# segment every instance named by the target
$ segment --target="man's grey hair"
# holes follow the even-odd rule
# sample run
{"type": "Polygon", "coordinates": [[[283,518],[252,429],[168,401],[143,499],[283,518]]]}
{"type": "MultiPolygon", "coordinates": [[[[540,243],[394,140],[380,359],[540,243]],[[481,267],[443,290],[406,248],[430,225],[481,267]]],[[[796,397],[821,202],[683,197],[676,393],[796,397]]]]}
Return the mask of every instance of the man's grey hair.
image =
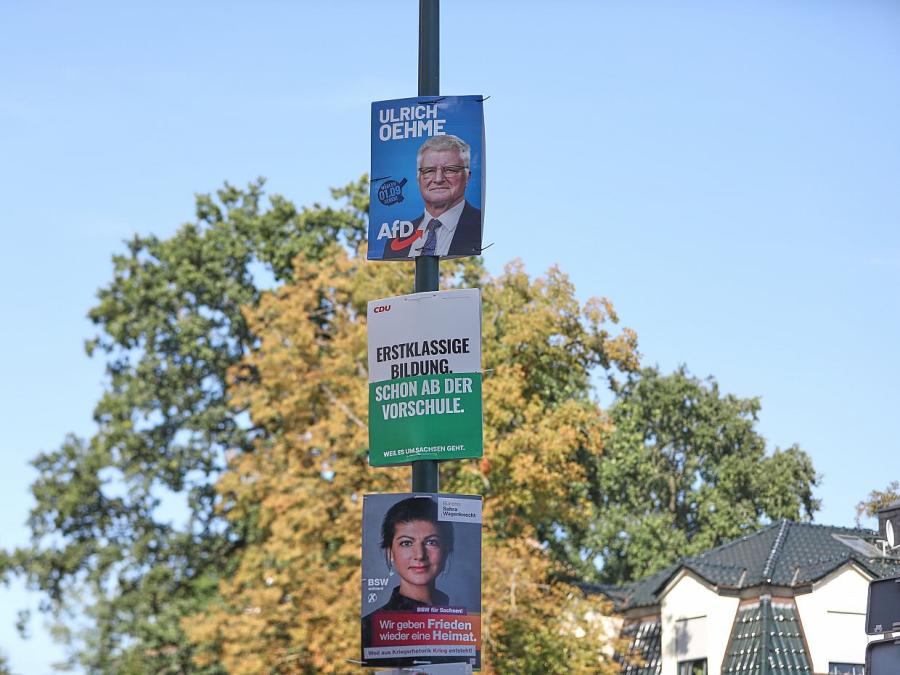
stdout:
{"type": "Polygon", "coordinates": [[[470,146],[460,138],[454,135],[445,134],[429,137],[419,148],[417,154],[417,169],[421,168],[421,164],[423,155],[426,150],[432,150],[437,151],[454,149],[459,151],[460,157],[464,166],[468,169],[470,168],[470,146]]]}

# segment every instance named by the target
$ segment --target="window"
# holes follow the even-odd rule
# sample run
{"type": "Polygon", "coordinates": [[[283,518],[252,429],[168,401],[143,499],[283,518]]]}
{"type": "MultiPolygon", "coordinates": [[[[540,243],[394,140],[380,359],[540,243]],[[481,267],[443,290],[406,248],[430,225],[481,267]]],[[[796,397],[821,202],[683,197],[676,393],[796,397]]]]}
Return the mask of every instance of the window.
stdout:
{"type": "Polygon", "coordinates": [[[678,675],[707,675],[707,661],[704,657],[703,659],[698,659],[678,662],[678,675]]]}
{"type": "Polygon", "coordinates": [[[864,665],[860,664],[844,663],[830,662],[828,671],[829,675],[864,675],[864,665]]]}

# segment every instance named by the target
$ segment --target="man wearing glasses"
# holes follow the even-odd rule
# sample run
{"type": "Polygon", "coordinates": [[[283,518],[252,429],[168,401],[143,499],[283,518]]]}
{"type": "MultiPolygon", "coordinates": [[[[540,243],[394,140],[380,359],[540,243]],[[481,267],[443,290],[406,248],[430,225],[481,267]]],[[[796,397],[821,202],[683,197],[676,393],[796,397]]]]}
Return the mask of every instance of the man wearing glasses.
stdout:
{"type": "Polygon", "coordinates": [[[431,137],[420,146],[417,153],[417,177],[419,189],[425,205],[425,213],[411,222],[415,229],[411,237],[391,240],[385,248],[384,259],[412,258],[422,255],[449,257],[480,255],[481,237],[481,211],[465,200],[465,191],[470,175],[470,146],[455,135],[441,135],[431,137]]]}

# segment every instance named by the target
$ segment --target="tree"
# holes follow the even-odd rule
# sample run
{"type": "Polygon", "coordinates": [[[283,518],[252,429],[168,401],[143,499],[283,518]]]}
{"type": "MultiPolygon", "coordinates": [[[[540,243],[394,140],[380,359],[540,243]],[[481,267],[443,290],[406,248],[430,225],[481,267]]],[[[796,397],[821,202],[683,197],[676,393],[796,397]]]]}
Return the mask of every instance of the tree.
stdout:
{"type": "Polygon", "coordinates": [[[744,399],[721,393],[715,379],[697,380],[683,366],[670,375],[661,375],[656,368],[646,368],[631,376],[619,390],[609,412],[614,428],[602,457],[590,463],[592,498],[600,513],[587,532],[577,532],[573,538],[581,547],[569,547],[569,560],[582,561],[582,574],[607,583],[622,583],[662,569],[680,557],[691,555],[751,532],[768,521],[780,519],[809,519],[819,506],[811,491],[818,481],[810,457],[796,445],[767,454],[765,440],[755,428],[760,407],[759,399],[744,399]]]}
{"type": "MultiPolygon", "coordinates": [[[[33,462],[40,475],[31,488],[37,503],[30,515],[31,545],[13,553],[4,566],[25,574],[31,587],[45,593],[43,608],[58,620],[57,634],[72,645],[71,663],[93,672],[182,672],[192,669],[192,653],[179,622],[214,597],[219,579],[231,571],[231,561],[251,533],[252,523],[226,520],[215,506],[214,480],[224,467],[224,451],[245,453],[269,430],[245,423],[244,414],[227,400],[227,373],[257,342],[241,312],[257,303],[260,295],[256,274],[263,269],[278,283],[291,279],[293,258],[301,252],[312,260],[322,256],[335,240],[355,244],[363,237],[366,179],[333,193],[348,202],[346,207],[298,209],[278,195],[265,202],[261,180],[242,190],[227,185],[214,196],[198,195],[195,222],[184,225],[169,239],[136,236],[127,243],[127,253],[113,257],[113,281],[98,293],[99,301],[89,315],[100,331],[87,345],[88,354],[106,358],[107,388],[93,413],[98,431],[89,439],[68,437],[59,449],[41,454],[33,462]],[[159,507],[183,511],[184,524],[172,523],[159,507]]],[[[245,369],[241,377],[256,377],[245,369]]]]}
{"type": "MultiPolygon", "coordinates": [[[[91,672],[141,673],[341,670],[342,659],[355,653],[358,575],[359,497],[364,491],[406,490],[408,470],[369,470],[365,457],[365,301],[410,291],[412,273],[404,263],[367,264],[364,253],[366,179],[332,192],[343,207],[298,209],[278,195],[265,200],[261,182],[197,197],[197,218],[170,238],[135,237],[114,261],[114,276],[90,314],[99,331],[87,351],[106,360],[108,383],[94,413],[98,431],[89,439],[68,437],[59,449],[37,456],[31,546],[0,556],[0,576],[17,571],[46,596],[43,608],[58,620],[57,634],[71,645],[70,664],[91,672]],[[183,524],[171,521],[173,506],[184,514],[183,524]]],[[[532,280],[518,262],[492,278],[475,258],[442,264],[443,285],[483,288],[486,454],[482,461],[450,462],[442,467],[442,490],[483,494],[485,501],[485,664],[498,672],[545,672],[546,664],[603,671],[608,665],[596,653],[605,607],[566,580],[597,574],[594,559],[604,559],[603,579],[625,579],[663,564],[668,558],[729,536],[734,521],[753,528],[763,518],[812,512],[815,478],[807,456],[795,447],[769,456],[752,428],[758,403],[719,397],[714,385],[702,385],[691,404],[665,404],[665,415],[650,414],[654,405],[688,395],[649,373],[618,381],[638,368],[636,341],[605,300],[578,303],[571,282],[558,269],[532,280]],[[611,418],[596,403],[591,379],[599,373],[620,393],[611,418]],[[676,472],[674,511],[665,490],[671,469],[676,472]],[[677,433],[676,414],[687,414],[688,430],[677,433]],[[778,476],[773,485],[757,465],[778,476]],[[640,485],[652,485],[651,498],[644,497],[640,485]]]]}
{"type": "Polygon", "coordinates": [[[876,517],[879,510],[900,501],[900,481],[895,480],[889,483],[883,491],[877,490],[872,490],[866,499],[858,503],[856,509],[856,520],[858,526],[860,524],[862,517],[876,517]]]}
{"type": "MultiPolygon", "coordinates": [[[[234,576],[220,582],[220,598],[184,624],[200,646],[199,665],[222,663],[231,673],[354,671],[344,660],[358,655],[360,566],[361,494],[371,491],[407,491],[409,468],[370,469],[367,462],[365,301],[407,291],[412,277],[409,266],[365,263],[362,253],[335,249],[332,258],[318,263],[299,257],[292,282],[265,296],[256,309],[248,310],[247,321],[261,343],[235,370],[235,406],[248,409],[254,424],[278,430],[257,441],[255,452],[236,455],[218,485],[230,519],[255,521],[260,536],[242,550],[234,576]],[[257,374],[256,378],[242,378],[243,369],[257,374]]],[[[485,459],[445,463],[442,470],[442,490],[483,494],[485,500],[483,625],[486,670],[498,672],[610,672],[616,667],[597,651],[605,625],[597,619],[607,609],[598,597],[586,598],[578,588],[562,580],[573,573],[541,543],[559,524],[569,525],[591,511],[587,478],[579,462],[584,453],[600,455],[607,421],[590,396],[590,371],[598,365],[608,373],[637,366],[633,333],[609,333],[617,320],[609,304],[597,300],[580,306],[568,279],[557,270],[533,282],[517,264],[497,278],[489,277],[475,260],[443,264],[444,286],[477,284],[483,289],[485,392],[485,459]]]]}

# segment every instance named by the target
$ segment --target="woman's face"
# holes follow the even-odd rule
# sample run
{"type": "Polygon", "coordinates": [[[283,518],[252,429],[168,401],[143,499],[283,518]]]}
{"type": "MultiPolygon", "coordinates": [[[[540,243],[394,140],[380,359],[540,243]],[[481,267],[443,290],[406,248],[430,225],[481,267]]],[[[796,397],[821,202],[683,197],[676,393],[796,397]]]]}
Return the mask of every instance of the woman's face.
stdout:
{"type": "Polygon", "coordinates": [[[443,568],[445,560],[445,544],[441,539],[436,524],[426,521],[417,520],[406,523],[397,523],[391,547],[391,556],[395,567],[402,581],[414,586],[430,586],[443,568]]]}

